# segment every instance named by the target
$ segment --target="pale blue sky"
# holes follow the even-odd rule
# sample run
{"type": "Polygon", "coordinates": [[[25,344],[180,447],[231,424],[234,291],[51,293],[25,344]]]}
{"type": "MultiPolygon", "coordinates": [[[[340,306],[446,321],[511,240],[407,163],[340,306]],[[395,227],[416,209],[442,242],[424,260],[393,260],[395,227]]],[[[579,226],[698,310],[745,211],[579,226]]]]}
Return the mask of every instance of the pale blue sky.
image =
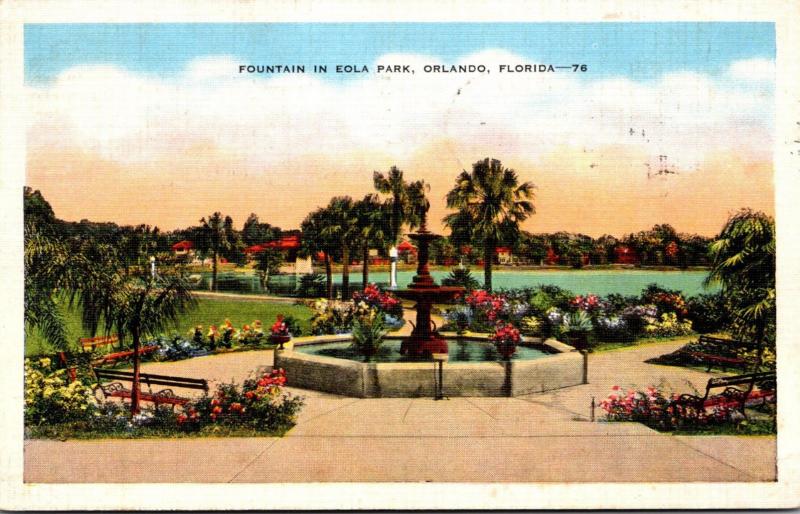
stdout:
{"type": "MultiPolygon", "coordinates": [[[[642,81],[653,80],[667,72],[692,71],[719,77],[733,61],[755,58],[773,59],[775,54],[774,24],[770,23],[345,23],[341,24],[299,23],[264,24],[240,23],[236,24],[38,24],[25,26],[25,80],[30,85],[49,83],[64,69],[83,64],[101,64],[114,65],[135,72],[167,78],[180,74],[191,60],[208,55],[230,55],[246,63],[271,64],[370,64],[385,53],[409,53],[429,55],[448,61],[489,48],[503,49],[535,61],[567,65],[575,63],[588,64],[592,79],[620,76],[642,81]]],[[[329,80],[347,80],[355,75],[328,74],[329,80]]]]}

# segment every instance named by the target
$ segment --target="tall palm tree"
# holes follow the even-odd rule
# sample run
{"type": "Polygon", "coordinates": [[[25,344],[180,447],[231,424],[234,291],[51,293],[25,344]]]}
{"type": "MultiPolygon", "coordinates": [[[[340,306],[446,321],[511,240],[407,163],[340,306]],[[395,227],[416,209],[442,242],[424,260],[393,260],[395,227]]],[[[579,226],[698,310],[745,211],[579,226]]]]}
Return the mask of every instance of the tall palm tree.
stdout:
{"type": "Polygon", "coordinates": [[[371,245],[384,247],[386,242],[388,233],[390,229],[390,221],[389,212],[385,205],[380,202],[378,196],[373,194],[368,194],[361,200],[355,203],[355,208],[358,225],[359,237],[361,245],[363,263],[362,272],[362,288],[367,286],[369,279],[369,250],[371,245]]]}
{"type": "Polygon", "coordinates": [[[214,212],[206,221],[205,217],[200,220],[203,237],[203,250],[212,252],[213,261],[212,268],[212,290],[217,291],[218,258],[221,251],[230,248],[230,243],[226,226],[226,221],[223,217],[220,212],[214,212]]]}
{"type": "MultiPolygon", "coordinates": [[[[143,270],[137,273],[125,273],[114,257],[106,257],[99,261],[94,261],[84,272],[83,288],[71,297],[70,303],[76,302],[81,307],[83,327],[93,335],[101,328],[106,335],[116,331],[121,344],[128,335],[132,338],[133,361],[133,376],[131,388],[131,414],[139,413],[140,396],[140,353],[142,337],[146,335],[155,335],[177,320],[178,315],[197,305],[182,274],[165,270],[156,277],[143,270]]],[[[114,255],[98,245],[93,245],[93,254],[114,255]]]]}
{"type": "MultiPolygon", "coordinates": [[[[389,195],[387,202],[390,220],[388,237],[392,247],[398,244],[403,224],[408,224],[410,229],[414,229],[420,225],[421,221],[420,213],[424,211],[423,204],[426,200],[425,193],[430,187],[423,181],[407,182],[404,178],[403,171],[399,170],[396,166],[392,166],[386,175],[375,170],[373,174],[373,181],[375,189],[382,194],[389,195]]],[[[392,284],[396,283],[396,277],[392,276],[392,284]]]]}
{"type": "Polygon", "coordinates": [[[351,250],[355,248],[359,232],[358,219],[353,200],[348,196],[333,197],[326,209],[329,216],[329,222],[323,229],[323,236],[329,239],[338,241],[340,247],[342,260],[342,300],[349,300],[349,268],[351,256],[351,250]]]}
{"type": "Polygon", "coordinates": [[[58,307],[57,299],[58,295],[75,291],[81,287],[82,281],[80,270],[85,263],[80,256],[72,252],[68,244],[50,234],[42,234],[35,223],[26,223],[24,243],[24,321],[26,331],[39,330],[53,347],[63,351],[68,347],[67,334],[63,317],[58,307]]]}
{"type": "Polygon", "coordinates": [[[327,235],[329,231],[325,228],[330,224],[331,220],[330,216],[326,208],[320,208],[308,214],[301,224],[302,238],[301,244],[303,253],[311,255],[319,253],[323,254],[326,276],[326,291],[328,300],[333,298],[332,258],[338,249],[333,242],[327,235]]]}
{"type": "Polygon", "coordinates": [[[753,337],[758,346],[756,369],[760,368],[762,361],[762,355],[767,327],[775,322],[776,281],[775,276],[776,254],[774,219],[765,214],[747,209],[742,209],[730,218],[717,238],[709,245],[709,257],[711,261],[711,268],[705,284],[721,284],[722,293],[733,307],[733,314],[740,335],[753,337]]]}
{"type": "Polygon", "coordinates": [[[407,182],[404,178],[404,172],[393,165],[386,174],[377,171],[373,172],[373,181],[375,189],[380,193],[390,195],[387,203],[390,208],[389,240],[393,243],[397,244],[403,224],[408,224],[411,229],[418,227],[421,221],[421,203],[425,201],[425,193],[430,187],[422,180],[407,182]]]}
{"type": "Polygon", "coordinates": [[[519,232],[519,224],[536,211],[532,202],[534,185],[529,182],[519,183],[516,172],[512,169],[504,168],[499,160],[486,158],[473,164],[472,172],[463,171],[456,179],[455,187],[447,194],[447,207],[457,211],[448,215],[444,219],[445,224],[455,230],[462,230],[468,226],[472,240],[482,242],[484,254],[484,287],[488,290],[492,290],[492,261],[497,245],[503,241],[514,238],[519,232]]]}

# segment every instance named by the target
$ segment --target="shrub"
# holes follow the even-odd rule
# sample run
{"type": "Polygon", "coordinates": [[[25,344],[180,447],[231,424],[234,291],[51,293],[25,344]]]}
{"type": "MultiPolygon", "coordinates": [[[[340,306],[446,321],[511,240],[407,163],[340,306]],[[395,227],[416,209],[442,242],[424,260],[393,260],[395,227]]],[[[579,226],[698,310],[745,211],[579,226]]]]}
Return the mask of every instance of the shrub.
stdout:
{"type": "Polygon", "coordinates": [[[157,430],[169,433],[175,431],[177,415],[171,407],[162,405],[157,407],[149,406],[143,408],[139,414],[131,416],[130,407],[123,402],[106,402],[101,404],[92,418],[85,425],[74,427],[87,431],[101,432],[105,435],[117,435],[134,436],[157,430]]]}
{"type": "Polygon", "coordinates": [[[564,323],[565,317],[565,313],[560,309],[556,307],[553,307],[548,310],[544,319],[544,324],[546,335],[555,337],[559,337],[563,334],[565,325],[564,323]]]}
{"type": "Polygon", "coordinates": [[[297,293],[301,298],[318,297],[323,296],[325,289],[325,279],[321,274],[315,273],[305,274],[300,277],[297,293]]]}
{"type": "Polygon", "coordinates": [[[472,309],[466,305],[457,305],[449,309],[443,314],[448,328],[460,331],[464,328],[468,328],[472,325],[473,314],[472,309]]]}
{"type": "Polygon", "coordinates": [[[700,333],[710,333],[718,331],[726,326],[729,322],[729,316],[722,293],[716,293],[714,294],[703,294],[690,298],[687,303],[688,312],[686,318],[691,320],[694,330],[700,333]]]}
{"type": "Polygon", "coordinates": [[[603,341],[618,342],[631,342],[635,339],[628,327],[627,322],[622,318],[618,316],[600,316],[595,321],[595,331],[597,338],[603,341]]]}
{"type": "Polygon", "coordinates": [[[650,336],[661,337],[667,337],[685,335],[692,333],[692,322],[688,320],[680,321],[675,312],[669,312],[661,315],[660,321],[654,321],[648,324],[644,328],[644,333],[650,336]]]}
{"type": "Polygon", "coordinates": [[[55,424],[92,418],[97,408],[97,401],[89,384],[79,380],[69,382],[66,369],[54,369],[51,359],[47,358],[42,358],[35,361],[27,358],[24,363],[25,383],[25,404],[24,415],[25,423],[30,425],[55,424]]]}
{"type": "Polygon", "coordinates": [[[473,310],[473,326],[476,331],[489,331],[493,329],[494,325],[508,314],[509,304],[505,296],[501,294],[492,294],[482,290],[474,290],[465,298],[466,304],[473,310]]]}
{"type": "Polygon", "coordinates": [[[154,345],[160,347],[153,356],[157,360],[170,360],[168,361],[180,360],[207,354],[206,350],[200,345],[192,341],[187,340],[179,335],[168,336],[162,335],[147,342],[146,345],[154,345]]]}
{"type": "Polygon", "coordinates": [[[564,332],[590,332],[592,329],[592,322],[591,318],[587,312],[582,310],[567,314],[563,316],[564,332]]]}
{"type": "Polygon", "coordinates": [[[453,268],[448,276],[442,279],[442,285],[447,286],[459,286],[465,288],[466,291],[469,292],[480,287],[480,283],[472,274],[470,268],[462,268],[453,268]]]}
{"type": "Polygon", "coordinates": [[[685,317],[688,313],[685,301],[682,294],[678,291],[665,289],[655,284],[650,284],[643,292],[641,296],[642,303],[655,305],[659,313],[674,313],[681,318],[685,317]]]}
{"type": "Polygon", "coordinates": [[[295,317],[291,315],[285,315],[284,318],[284,322],[288,328],[290,334],[294,337],[298,337],[302,335],[302,329],[299,320],[295,317]]]}
{"type": "Polygon", "coordinates": [[[601,298],[593,294],[584,296],[579,295],[570,300],[570,308],[592,314],[596,314],[607,310],[609,305],[607,302],[601,300],[601,298]]]}
{"type": "Polygon", "coordinates": [[[622,311],[621,316],[625,321],[631,334],[636,337],[643,333],[646,326],[656,321],[657,311],[656,307],[652,305],[637,305],[627,307],[622,311]]]}
{"type": "Polygon", "coordinates": [[[630,306],[639,304],[639,296],[622,295],[617,293],[611,293],[604,298],[607,303],[609,312],[619,312],[630,306]]]}
{"type": "Polygon", "coordinates": [[[568,309],[572,300],[575,296],[572,292],[553,285],[543,285],[530,292],[527,300],[532,309],[539,314],[544,315],[551,309],[555,307],[564,310],[568,309]]]}
{"type": "Polygon", "coordinates": [[[262,324],[260,320],[254,320],[251,324],[247,324],[243,326],[238,335],[238,343],[244,345],[254,345],[262,343],[265,337],[262,324]]]}
{"type": "Polygon", "coordinates": [[[221,340],[217,343],[228,348],[232,348],[233,342],[236,339],[238,339],[238,330],[234,327],[229,319],[226,319],[223,324],[221,328],[221,340]]]}
{"type": "Polygon", "coordinates": [[[376,311],[372,311],[372,315],[358,319],[354,322],[352,332],[352,348],[358,353],[366,358],[372,357],[378,351],[386,334],[382,316],[376,311]]]}
{"type": "Polygon", "coordinates": [[[383,313],[391,316],[397,319],[403,319],[403,310],[402,303],[391,294],[383,292],[374,284],[368,284],[363,291],[354,293],[353,298],[353,302],[357,305],[363,302],[368,306],[378,310],[383,313]]]}
{"type": "Polygon", "coordinates": [[[284,393],[282,388],[286,381],[285,371],[279,369],[266,374],[256,379],[248,379],[240,387],[233,383],[219,385],[214,395],[189,403],[181,414],[176,417],[176,422],[182,431],[197,431],[208,425],[219,425],[273,432],[291,428],[295,423],[297,414],[304,403],[303,398],[284,393]]]}
{"type": "Polygon", "coordinates": [[[543,323],[535,316],[528,316],[522,318],[520,322],[520,330],[523,334],[532,336],[540,334],[543,327],[543,323]]]}

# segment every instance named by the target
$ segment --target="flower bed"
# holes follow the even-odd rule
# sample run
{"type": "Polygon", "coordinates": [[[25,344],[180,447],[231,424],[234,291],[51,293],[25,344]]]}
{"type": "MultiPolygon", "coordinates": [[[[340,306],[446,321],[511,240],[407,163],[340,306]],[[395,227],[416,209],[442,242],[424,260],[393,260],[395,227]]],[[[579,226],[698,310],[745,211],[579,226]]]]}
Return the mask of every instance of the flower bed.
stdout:
{"type": "Polygon", "coordinates": [[[87,377],[80,375],[77,381],[67,384],[61,370],[52,370],[49,363],[26,362],[26,398],[25,411],[26,433],[29,437],[64,438],[119,437],[131,438],[144,437],[173,437],[191,434],[199,435],[281,435],[292,427],[304,402],[303,398],[284,392],[283,387],[286,382],[286,373],[279,369],[255,378],[245,380],[243,384],[221,384],[211,396],[206,395],[190,402],[178,411],[166,406],[156,407],[144,403],[139,414],[131,416],[128,404],[115,401],[100,402],[93,393],[93,387],[86,385],[87,377]]]}
{"type": "MultiPolygon", "coordinates": [[[[601,401],[599,405],[606,412],[606,421],[619,422],[639,422],[661,431],[681,431],[690,432],[728,426],[734,427],[746,421],[738,407],[738,402],[719,402],[708,408],[699,408],[685,402],[680,402],[678,394],[668,395],[656,387],[650,386],[644,392],[629,388],[626,393],[620,386],[614,386],[607,398],[601,401]]],[[[712,395],[711,399],[718,398],[712,395]]]]}
{"type": "Polygon", "coordinates": [[[391,329],[398,329],[404,324],[402,303],[392,295],[380,291],[374,284],[369,284],[363,292],[353,294],[353,300],[343,301],[320,299],[309,304],[313,311],[311,322],[313,335],[339,334],[350,333],[358,320],[373,319],[377,315],[382,316],[384,326],[391,329]]]}
{"type": "MultiPolygon", "coordinates": [[[[642,337],[673,337],[692,333],[691,302],[687,302],[679,292],[666,290],[651,284],[637,297],[610,295],[604,298],[597,295],[576,295],[554,286],[508,290],[492,293],[480,290],[472,291],[444,313],[447,329],[463,331],[468,329],[475,332],[493,332],[498,324],[515,326],[527,335],[534,335],[563,339],[578,347],[590,345],[598,341],[630,343],[642,337]]],[[[708,317],[709,302],[701,302],[704,317],[708,317]]]]}

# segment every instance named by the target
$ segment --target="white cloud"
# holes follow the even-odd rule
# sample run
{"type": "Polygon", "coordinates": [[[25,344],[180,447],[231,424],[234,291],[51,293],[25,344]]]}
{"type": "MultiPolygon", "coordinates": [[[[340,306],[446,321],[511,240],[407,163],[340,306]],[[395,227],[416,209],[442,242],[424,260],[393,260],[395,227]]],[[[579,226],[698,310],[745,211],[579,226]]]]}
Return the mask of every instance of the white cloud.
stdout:
{"type": "Polygon", "coordinates": [[[766,70],[771,61],[752,60],[733,63],[725,81],[694,73],[667,74],[654,82],[642,83],[623,78],[595,80],[567,72],[498,74],[498,65],[526,63],[525,59],[503,50],[490,49],[461,59],[457,64],[486,64],[489,74],[424,73],[423,66],[448,64],[428,56],[405,54],[384,55],[370,66],[372,73],[347,81],[330,81],[309,73],[277,75],[269,77],[238,74],[238,61],[233,56],[208,56],[190,63],[181,77],[171,80],[145,76],[110,66],[81,66],[65,70],[53,84],[29,89],[30,121],[30,146],[75,146],[121,162],[148,161],[187,151],[200,141],[264,166],[306,154],[332,154],[366,151],[406,157],[428,143],[444,138],[512,153],[514,157],[533,159],[560,146],[597,148],[606,145],[636,146],[655,159],[662,154],[685,168],[691,168],[711,152],[729,151],[768,155],[771,145],[772,93],[750,94],[741,82],[770,76],[766,70]],[[414,75],[374,73],[376,64],[409,64],[416,70],[414,75]]]}
{"type": "Polygon", "coordinates": [[[728,70],[728,73],[734,80],[760,82],[772,82],[775,78],[775,65],[774,60],[761,58],[751,58],[753,59],[742,60],[732,63],[728,70]]]}
{"type": "Polygon", "coordinates": [[[215,55],[194,59],[187,67],[184,73],[185,79],[199,81],[211,79],[218,79],[229,76],[236,70],[242,62],[234,56],[220,55],[215,55]]]}

